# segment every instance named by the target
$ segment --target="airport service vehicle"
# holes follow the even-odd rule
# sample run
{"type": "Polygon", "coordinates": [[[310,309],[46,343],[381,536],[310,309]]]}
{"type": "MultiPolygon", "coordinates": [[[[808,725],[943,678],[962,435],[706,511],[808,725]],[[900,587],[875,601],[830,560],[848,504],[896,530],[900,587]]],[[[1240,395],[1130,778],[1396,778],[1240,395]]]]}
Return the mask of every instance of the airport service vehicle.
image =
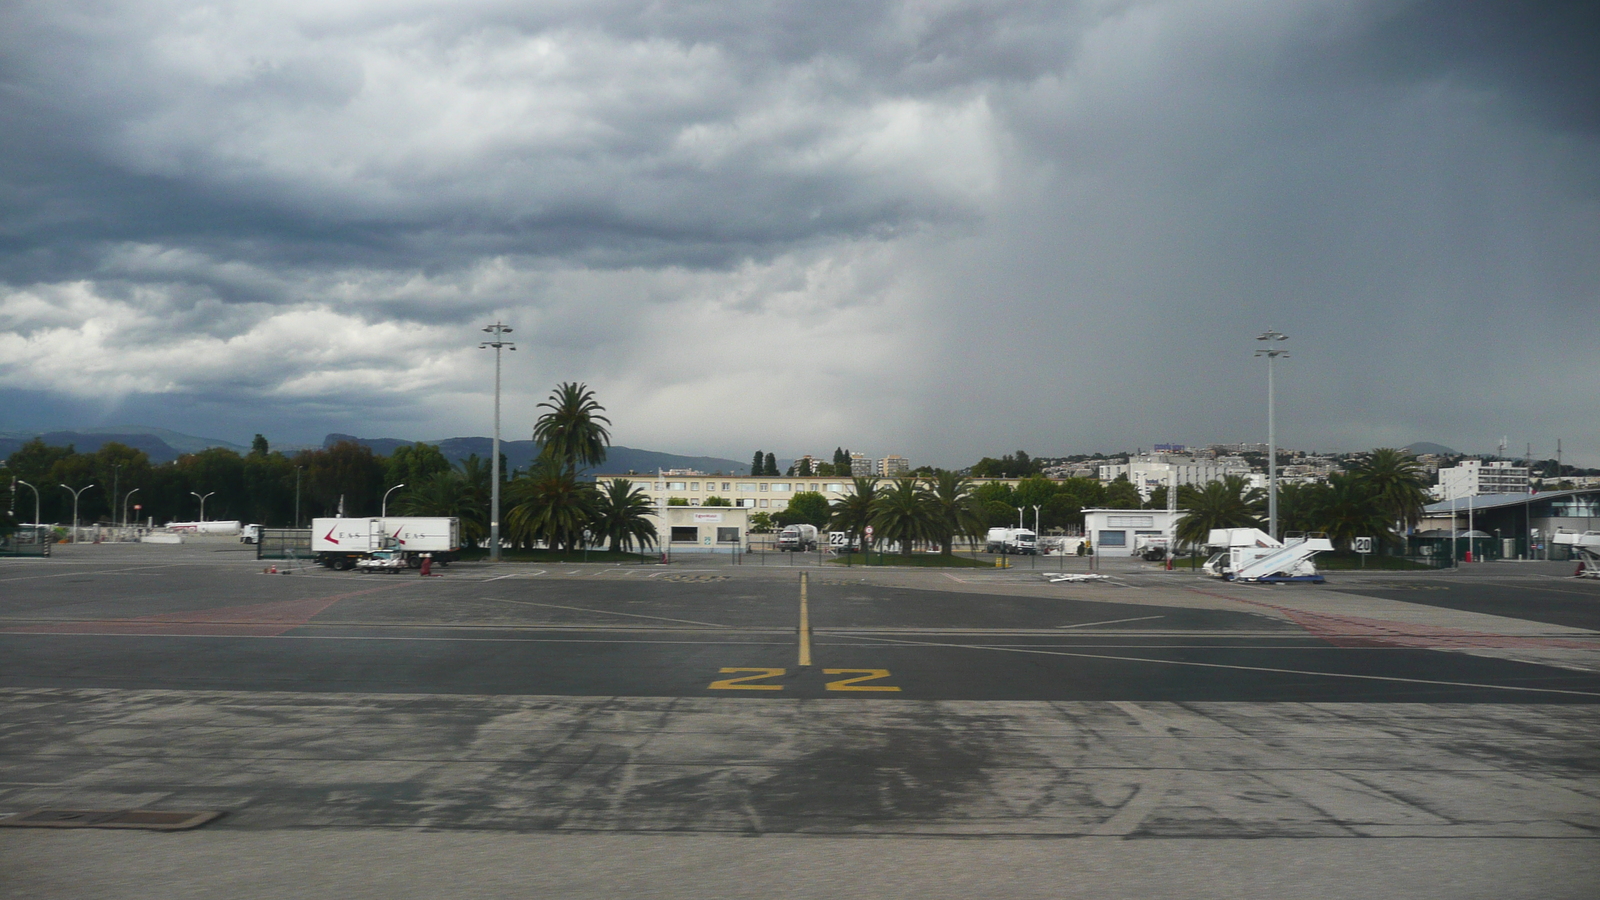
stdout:
{"type": "Polygon", "coordinates": [[[1317,571],[1312,559],[1316,553],[1333,551],[1333,546],[1325,534],[1315,533],[1301,535],[1289,534],[1282,542],[1255,528],[1211,529],[1206,545],[1214,552],[1203,567],[1208,574],[1226,580],[1246,582],[1275,583],[1301,582],[1322,583],[1325,579],[1317,571]]]}
{"type": "Polygon", "coordinates": [[[1167,560],[1169,539],[1164,535],[1137,535],[1133,553],[1146,561],[1157,562],[1167,560]]]}
{"type": "Polygon", "coordinates": [[[786,525],[779,534],[776,540],[776,548],[781,551],[808,551],[816,549],[818,541],[818,530],[815,526],[807,524],[786,525]]]}
{"type": "Polygon", "coordinates": [[[986,541],[986,552],[1019,555],[1031,555],[1037,553],[1037,536],[1032,530],[1021,528],[997,528],[988,529],[986,541]]]}
{"type": "Polygon", "coordinates": [[[165,528],[170,532],[201,534],[239,534],[241,530],[241,522],[234,520],[232,521],[171,522],[166,523],[165,528]]]}
{"type": "Polygon", "coordinates": [[[396,550],[376,550],[355,562],[355,570],[361,573],[381,572],[391,574],[396,574],[409,568],[403,552],[396,550]]]}
{"type": "Polygon", "coordinates": [[[1552,543],[1570,546],[1574,554],[1580,558],[1581,563],[1576,574],[1580,577],[1600,579],[1600,531],[1587,531],[1582,533],[1558,531],[1551,537],[1552,543]]]}
{"type": "Polygon", "coordinates": [[[259,542],[262,528],[261,524],[248,524],[243,526],[240,532],[240,542],[247,544],[255,544],[259,542]]]}
{"type": "Polygon", "coordinates": [[[436,563],[444,565],[453,560],[460,547],[460,522],[456,517],[373,517],[369,518],[319,518],[312,520],[311,551],[318,564],[341,570],[349,570],[360,560],[379,550],[396,550],[410,568],[420,567],[423,555],[430,553],[436,563]]]}

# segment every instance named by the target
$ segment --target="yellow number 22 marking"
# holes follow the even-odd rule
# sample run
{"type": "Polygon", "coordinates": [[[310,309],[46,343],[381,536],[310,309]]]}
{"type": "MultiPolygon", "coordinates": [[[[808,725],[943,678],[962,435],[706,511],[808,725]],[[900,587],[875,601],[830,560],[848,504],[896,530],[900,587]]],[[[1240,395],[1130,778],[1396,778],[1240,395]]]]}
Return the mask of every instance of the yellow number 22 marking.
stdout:
{"type": "Polygon", "coordinates": [[[897,692],[902,689],[896,686],[880,685],[865,685],[859,683],[889,677],[889,669],[843,669],[829,668],[823,670],[826,675],[841,675],[852,674],[856,677],[827,682],[824,689],[831,691],[856,691],[897,692]]]}
{"type": "Polygon", "coordinates": [[[782,668],[754,668],[724,667],[719,669],[720,674],[747,673],[758,673],[714,681],[709,685],[707,689],[732,690],[782,690],[783,686],[775,684],[752,684],[747,682],[757,681],[762,679],[782,677],[787,671],[782,668]]]}

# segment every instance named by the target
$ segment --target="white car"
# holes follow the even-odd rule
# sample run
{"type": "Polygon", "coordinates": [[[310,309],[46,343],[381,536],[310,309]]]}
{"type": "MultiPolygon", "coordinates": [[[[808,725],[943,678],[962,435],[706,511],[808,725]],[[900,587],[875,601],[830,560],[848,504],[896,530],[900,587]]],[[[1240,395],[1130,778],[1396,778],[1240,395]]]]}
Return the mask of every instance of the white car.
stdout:
{"type": "Polygon", "coordinates": [[[362,573],[375,572],[397,573],[410,567],[400,551],[388,550],[372,551],[367,557],[355,561],[355,568],[362,573]]]}

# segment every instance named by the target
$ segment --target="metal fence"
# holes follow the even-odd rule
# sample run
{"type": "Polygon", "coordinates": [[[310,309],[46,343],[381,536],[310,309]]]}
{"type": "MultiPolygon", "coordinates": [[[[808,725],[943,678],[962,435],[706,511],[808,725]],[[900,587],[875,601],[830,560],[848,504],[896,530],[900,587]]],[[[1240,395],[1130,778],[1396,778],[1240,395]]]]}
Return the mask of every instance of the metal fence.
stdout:
{"type": "Polygon", "coordinates": [[[310,559],[312,555],[311,550],[311,529],[284,529],[262,528],[256,545],[257,559],[310,559]]]}
{"type": "Polygon", "coordinates": [[[54,536],[50,526],[22,526],[8,535],[0,535],[0,556],[9,557],[49,557],[54,536]]]}

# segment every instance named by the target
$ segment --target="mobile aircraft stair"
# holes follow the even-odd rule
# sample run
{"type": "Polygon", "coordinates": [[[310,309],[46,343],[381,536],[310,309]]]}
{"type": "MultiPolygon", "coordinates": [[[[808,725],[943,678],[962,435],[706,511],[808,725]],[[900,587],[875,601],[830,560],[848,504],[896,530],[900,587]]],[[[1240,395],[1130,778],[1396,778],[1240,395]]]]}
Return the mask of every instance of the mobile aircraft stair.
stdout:
{"type": "Polygon", "coordinates": [[[1582,562],[1575,574],[1579,577],[1600,579],[1600,531],[1587,531],[1582,533],[1559,531],[1551,536],[1552,543],[1569,545],[1582,562]]]}
{"type": "Polygon", "coordinates": [[[1333,545],[1325,534],[1288,535],[1282,542],[1255,528],[1212,529],[1207,545],[1219,550],[1206,564],[1206,570],[1214,576],[1228,580],[1257,583],[1303,582],[1320,583],[1326,580],[1317,572],[1312,560],[1316,553],[1332,551],[1333,545]]]}

